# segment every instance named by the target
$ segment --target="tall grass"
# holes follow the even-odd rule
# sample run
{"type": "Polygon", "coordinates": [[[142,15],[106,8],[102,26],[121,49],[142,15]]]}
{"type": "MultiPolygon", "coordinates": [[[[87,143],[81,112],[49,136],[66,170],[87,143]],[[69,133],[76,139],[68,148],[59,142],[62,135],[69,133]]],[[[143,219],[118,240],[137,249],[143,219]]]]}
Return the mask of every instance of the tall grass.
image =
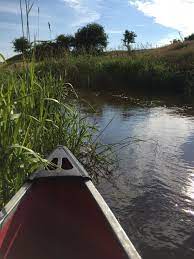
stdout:
{"type": "MultiPolygon", "coordinates": [[[[10,199],[20,187],[28,176],[43,163],[49,163],[43,158],[59,144],[67,146],[87,167],[90,171],[90,175],[96,178],[100,174],[106,175],[112,165],[109,147],[93,141],[93,137],[97,130],[94,126],[89,124],[86,118],[82,116],[75,106],[70,100],[70,96],[76,100],[77,96],[71,84],[67,83],[66,74],[58,73],[49,67],[42,69],[37,69],[34,58],[34,52],[29,56],[21,55],[23,62],[16,66],[9,66],[1,54],[0,57],[5,63],[0,67],[0,208],[10,199]]],[[[29,16],[34,3],[30,0],[24,0],[25,13],[26,17],[24,17],[23,4],[22,0],[20,0],[20,6],[22,29],[23,36],[25,36],[24,21],[26,21],[26,36],[30,42],[30,31],[29,16]]]]}
{"type": "Polygon", "coordinates": [[[54,148],[59,144],[65,145],[79,158],[88,165],[91,173],[95,173],[96,167],[105,169],[107,159],[102,159],[103,155],[96,154],[99,147],[98,143],[93,143],[93,136],[96,131],[96,128],[87,123],[86,119],[82,117],[74,105],[70,103],[69,95],[76,97],[74,90],[69,84],[66,84],[62,78],[47,71],[46,75],[42,70],[41,75],[35,72],[35,65],[33,62],[25,65],[27,66],[18,72],[12,68],[0,70],[0,207],[11,198],[22,184],[29,174],[35,170],[40,164],[46,162],[43,158],[54,148]],[[83,147],[85,154],[90,153],[90,156],[83,156],[83,147]]]}
{"type": "Polygon", "coordinates": [[[173,66],[169,66],[165,61],[141,54],[123,57],[99,56],[82,55],[78,56],[68,54],[64,58],[58,59],[47,60],[37,63],[36,67],[36,71],[45,71],[49,68],[52,74],[59,75],[72,83],[78,87],[88,87],[92,89],[114,90],[119,90],[125,88],[129,90],[135,88],[156,91],[179,91],[180,87],[184,88],[184,79],[180,80],[177,76],[176,71],[173,66]]]}
{"type": "MultiPolygon", "coordinates": [[[[188,72],[193,71],[193,50],[188,48],[179,50],[164,50],[161,48],[154,50],[149,50],[142,52],[133,52],[131,55],[125,54],[114,55],[106,53],[100,56],[84,55],[75,55],[75,53],[62,53],[58,57],[46,58],[42,61],[38,61],[37,60],[35,70],[37,74],[41,71],[47,72],[48,67],[52,75],[57,75],[63,78],[67,82],[71,82],[76,87],[88,87],[92,89],[115,90],[130,90],[132,89],[155,93],[174,94],[185,94],[188,87],[188,72]]],[[[16,64],[14,58],[8,62],[16,64]]]]}

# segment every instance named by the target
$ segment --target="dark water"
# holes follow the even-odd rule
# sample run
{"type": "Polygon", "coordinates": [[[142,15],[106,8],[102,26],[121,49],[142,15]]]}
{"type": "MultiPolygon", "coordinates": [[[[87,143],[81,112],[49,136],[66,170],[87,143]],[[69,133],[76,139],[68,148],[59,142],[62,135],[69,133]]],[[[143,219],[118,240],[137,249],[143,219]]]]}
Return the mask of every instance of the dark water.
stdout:
{"type": "MultiPolygon", "coordinates": [[[[194,113],[192,108],[178,103],[180,100],[176,100],[160,98],[160,101],[151,101],[141,97],[137,100],[128,95],[113,95],[94,93],[82,93],[83,97],[95,108],[96,113],[90,115],[98,124],[103,129],[112,118],[112,122],[103,134],[101,138],[104,143],[112,143],[117,142],[127,137],[142,140],[137,142],[132,141],[129,145],[119,151],[118,155],[120,162],[120,168],[114,174],[109,181],[102,179],[98,187],[103,196],[117,217],[132,241],[143,258],[171,259],[194,258],[194,113]]],[[[84,107],[85,113],[89,112],[84,107]]]]}

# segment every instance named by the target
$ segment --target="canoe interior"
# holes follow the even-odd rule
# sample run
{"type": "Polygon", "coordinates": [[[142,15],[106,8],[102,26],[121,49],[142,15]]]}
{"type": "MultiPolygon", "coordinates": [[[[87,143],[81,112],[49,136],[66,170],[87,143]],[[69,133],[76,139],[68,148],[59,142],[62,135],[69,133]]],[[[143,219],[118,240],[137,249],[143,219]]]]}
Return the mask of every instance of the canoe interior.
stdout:
{"type": "Polygon", "coordinates": [[[10,216],[0,231],[0,258],[17,259],[64,259],[62,258],[71,259],[121,259],[128,258],[123,251],[113,232],[94,199],[81,178],[69,178],[41,179],[35,182],[27,193],[23,198],[14,214],[10,216]]]}

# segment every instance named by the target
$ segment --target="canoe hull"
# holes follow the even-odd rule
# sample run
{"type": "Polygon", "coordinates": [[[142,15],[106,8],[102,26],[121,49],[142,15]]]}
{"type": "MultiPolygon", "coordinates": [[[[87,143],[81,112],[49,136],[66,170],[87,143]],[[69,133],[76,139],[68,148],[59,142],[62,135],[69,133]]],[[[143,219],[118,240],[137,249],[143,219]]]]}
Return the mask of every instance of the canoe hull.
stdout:
{"type": "Polygon", "coordinates": [[[76,171],[76,176],[61,176],[34,178],[31,182],[26,184],[15,196],[2,212],[2,218],[0,218],[0,258],[13,259],[53,259],[57,258],[78,259],[127,259],[125,258],[139,259],[140,257],[111,211],[88,177],[78,176],[76,171]]]}
{"type": "Polygon", "coordinates": [[[43,179],[33,184],[27,195],[23,199],[17,208],[16,212],[9,218],[0,235],[0,248],[1,254],[6,258],[20,259],[25,258],[39,258],[43,259],[56,258],[78,258],[82,259],[100,258],[105,259],[109,258],[116,259],[126,257],[118,243],[111,229],[100,210],[96,205],[96,203],[87,189],[86,185],[78,179],[43,179]]]}

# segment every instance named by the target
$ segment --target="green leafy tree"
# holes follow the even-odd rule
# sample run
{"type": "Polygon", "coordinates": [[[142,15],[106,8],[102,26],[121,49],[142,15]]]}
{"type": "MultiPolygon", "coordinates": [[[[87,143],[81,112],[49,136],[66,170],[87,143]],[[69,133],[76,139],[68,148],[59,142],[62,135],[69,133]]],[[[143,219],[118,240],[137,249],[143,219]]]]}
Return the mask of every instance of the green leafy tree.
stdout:
{"type": "Polygon", "coordinates": [[[177,39],[174,39],[170,42],[173,44],[181,43],[181,40],[177,39]]]}
{"type": "Polygon", "coordinates": [[[53,57],[57,57],[59,51],[58,48],[57,43],[52,41],[40,41],[39,44],[35,45],[33,49],[33,51],[37,60],[42,60],[53,57]]]}
{"type": "Polygon", "coordinates": [[[108,37],[104,30],[103,26],[100,25],[96,23],[92,23],[85,26],[78,30],[75,34],[75,47],[76,51],[82,51],[82,50],[87,52],[101,52],[107,47],[108,41],[108,37]]]}
{"type": "Polygon", "coordinates": [[[64,35],[63,34],[59,35],[56,39],[56,43],[58,47],[66,50],[70,50],[70,48],[74,46],[75,39],[74,38],[72,35],[64,35]]]}
{"type": "Polygon", "coordinates": [[[184,40],[187,41],[189,41],[194,40],[194,33],[192,34],[187,37],[186,36],[184,40]]]}
{"type": "Polygon", "coordinates": [[[13,41],[13,45],[14,49],[15,52],[24,53],[28,51],[30,49],[31,45],[27,38],[23,37],[19,37],[21,38],[18,38],[13,41]]]}
{"type": "Polygon", "coordinates": [[[134,33],[136,32],[126,30],[123,36],[124,36],[123,41],[124,46],[129,50],[127,51],[131,51],[131,44],[134,43],[135,43],[135,38],[138,36],[134,33]]]}

